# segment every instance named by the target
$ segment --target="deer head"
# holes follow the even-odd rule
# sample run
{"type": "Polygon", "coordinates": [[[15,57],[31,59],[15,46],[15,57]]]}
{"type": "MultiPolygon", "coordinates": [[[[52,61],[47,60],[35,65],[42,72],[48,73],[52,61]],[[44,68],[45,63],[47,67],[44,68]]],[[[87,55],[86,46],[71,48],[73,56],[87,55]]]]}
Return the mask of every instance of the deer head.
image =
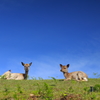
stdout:
{"type": "Polygon", "coordinates": [[[22,61],[21,63],[24,67],[25,71],[28,72],[30,67],[32,64],[32,62],[28,64],[24,64],[22,61]]]}
{"type": "Polygon", "coordinates": [[[61,70],[59,71],[64,72],[68,72],[68,70],[69,64],[65,65],[60,64],[61,70]]]}

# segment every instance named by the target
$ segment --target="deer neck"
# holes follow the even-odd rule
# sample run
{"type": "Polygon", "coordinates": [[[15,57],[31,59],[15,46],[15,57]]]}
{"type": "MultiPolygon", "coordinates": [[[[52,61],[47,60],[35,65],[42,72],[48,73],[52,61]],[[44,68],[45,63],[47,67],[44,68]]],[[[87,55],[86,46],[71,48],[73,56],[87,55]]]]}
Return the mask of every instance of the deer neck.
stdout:
{"type": "Polygon", "coordinates": [[[25,71],[25,79],[27,79],[28,75],[28,71],[25,71]]]}
{"type": "Polygon", "coordinates": [[[65,78],[67,78],[69,74],[68,72],[63,72],[65,78]]]}

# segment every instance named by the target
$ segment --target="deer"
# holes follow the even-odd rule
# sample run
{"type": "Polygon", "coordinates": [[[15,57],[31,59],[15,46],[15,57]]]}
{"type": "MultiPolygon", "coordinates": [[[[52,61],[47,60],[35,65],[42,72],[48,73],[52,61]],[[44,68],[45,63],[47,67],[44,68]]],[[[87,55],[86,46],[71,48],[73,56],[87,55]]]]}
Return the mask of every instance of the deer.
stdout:
{"type": "Polygon", "coordinates": [[[11,71],[12,70],[8,70],[8,71],[4,73],[4,74],[0,76],[1,79],[6,79],[10,77],[11,71]]]}
{"type": "Polygon", "coordinates": [[[59,71],[63,72],[65,78],[64,81],[71,80],[73,79],[77,81],[88,81],[88,77],[87,74],[81,71],[77,71],[69,73],[68,74],[68,69],[70,65],[71,64],[64,65],[60,64],[61,70],[59,71]]]}
{"type": "Polygon", "coordinates": [[[11,70],[9,70],[2,75],[1,77],[4,77],[4,79],[11,80],[11,79],[14,80],[26,80],[28,75],[29,69],[32,64],[32,62],[28,64],[24,64],[22,61],[21,63],[24,67],[25,73],[11,73],[11,70]]]}

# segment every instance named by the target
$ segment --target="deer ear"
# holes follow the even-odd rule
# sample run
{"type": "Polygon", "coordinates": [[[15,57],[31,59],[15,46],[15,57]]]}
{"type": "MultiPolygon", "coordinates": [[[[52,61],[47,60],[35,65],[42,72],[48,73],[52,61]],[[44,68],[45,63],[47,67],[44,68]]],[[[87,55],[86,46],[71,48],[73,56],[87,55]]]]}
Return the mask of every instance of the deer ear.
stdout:
{"type": "Polygon", "coordinates": [[[11,70],[7,70],[10,72],[11,72],[11,70]]]}
{"type": "Polygon", "coordinates": [[[24,63],[22,62],[21,63],[24,67],[24,63]]]}
{"type": "Polygon", "coordinates": [[[71,64],[67,64],[67,69],[70,65],[71,64]]]}
{"type": "Polygon", "coordinates": [[[60,64],[60,67],[62,67],[62,64],[60,64]]]}
{"type": "Polygon", "coordinates": [[[32,64],[32,62],[28,64],[31,66],[32,64]]]}

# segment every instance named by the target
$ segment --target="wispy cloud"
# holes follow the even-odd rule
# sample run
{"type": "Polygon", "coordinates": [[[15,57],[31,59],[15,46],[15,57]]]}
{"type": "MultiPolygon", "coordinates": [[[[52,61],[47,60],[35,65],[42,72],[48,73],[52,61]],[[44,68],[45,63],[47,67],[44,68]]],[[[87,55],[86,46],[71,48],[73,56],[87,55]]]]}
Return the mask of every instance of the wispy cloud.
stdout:
{"type": "Polygon", "coordinates": [[[68,64],[68,63],[70,64],[69,71],[69,72],[78,71],[83,71],[88,74],[89,77],[93,77],[94,76],[93,73],[99,73],[98,69],[100,64],[99,60],[97,59],[100,59],[99,54],[100,56],[100,53],[97,53],[93,54],[90,56],[77,57],[77,54],[75,58],[75,55],[73,59],[73,56],[69,57],[67,55],[67,58],[65,54],[65,56],[59,56],[59,58],[54,58],[53,60],[53,57],[51,57],[47,59],[47,57],[42,57],[42,63],[41,60],[34,61],[33,67],[32,67],[30,71],[30,75],[36,76],[44,78],[48,78],[48,76],[62,78],[64,78],[63,74],[60,72],[60,67],[59,65],[60,63],[64,64],[68,64]],[[71,59],[68,59],[69,58],[71,59]]]}
{"type": "Polygon", "coordinates": [[[60,75],[59,71],[60,73],[59,69],[60,71],[58,64],[50,63],[43,62],[39,61],[35,61],[34,60],[33,65],[31,68],[30,72],[30,76],[39,77],[43,77],[41,78],[48,79],[50,77],[56,77],[60,75]]]}
{"type": "Polygon", "coordinates": [[[20,62],[23,61],[24,63],[28,63],[32,62],[32,66],[30,67],[29,76],[32,77],[36,77],[36,78],[40,77],[44,79],[48,79],[50,77],[60,78],[64,78],[63,73],[60,72],[60,67],[59,65],[60,63],[65,65],[69,63],[70,65],[69,69],[68,70],[69,72],[78,71],[83,71],[88,74],[89,77],[94,77],[93,73],[98,73],[99,75],[99,70],[98,70],[100,63],[99,58],[100,60],[99,54],[100,56],[100,53],[96,53],[89,56],[81,57],[77,57],[77,55],[73,57],[73,56],[68,57],[68,55],[66,58],[66,55],[59,55],[59,57],[47,56],[41,56],[35,59],[31,58],[32,59],[28,58],[23,58],[25,57],[14,59],[16,58],[10,59],[8,60],[7,65],[5,68],[5,72],[6,71],[10,69],[13,71],[11,72],[18,73],[24,73],[24,69],[20,62]]]}

